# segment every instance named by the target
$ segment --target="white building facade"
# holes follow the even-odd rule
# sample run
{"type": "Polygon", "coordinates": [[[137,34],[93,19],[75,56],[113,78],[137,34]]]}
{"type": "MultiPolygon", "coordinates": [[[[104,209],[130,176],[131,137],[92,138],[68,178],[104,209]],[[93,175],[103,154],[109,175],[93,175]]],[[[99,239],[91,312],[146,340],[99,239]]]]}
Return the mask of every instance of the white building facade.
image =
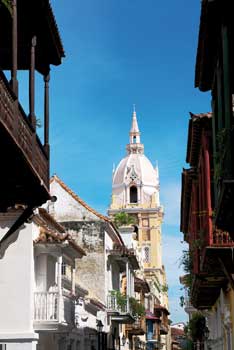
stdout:
{"type": "MultiPolygon", "coordinates": [[[[79,336],[75,320],[76,299],[79,292],[75,282],[75,260],[83,257],[86,253],[64,232],[64,228],[60,225],[43,209],[38,209],[31,218],[31,222],[25,224],[17,231],[4,241],[0,249],[0,310],[0,343],[4,350],[27,350],[31,349],[44,350],[48,349],[55,350],[65,350],[72,344],[76,344],[78,349],[79,336]],[[70,276],[68,283],[64,284],[63,267],[64,263],[69,266],[70,276]]],[[[23,210],[17,209],[0,215],[1,238],[23,210]]]]}
{"type": "Polygon", "coordinates": [[[85,304],[88,298],[93,300],[98,305],[104,307],[97,312],[95,322],[86,314],[81,324],[79,321],[79,328],[86,333],[86,346],[81,350],[106,349],[123,349],[121,344],[122,328],[123,324],[134,322],[129,301],[131,297],[134,297],[134,280],[135,270],[139,268],[138,262],[133,250],[127,248],[117,230],[108,217],[102,215],[89,206],[78,196],[60,179],[54,175],[51,180],[51,194],[57,198],[56,202],[49,203],[48,210],[55,218],[59,222],[65,227],[67,231],[73,238],[85,251],[86,255],[82,260],[78,262],[76,270],[76,279],[82,287],[88,290],[89,294],[84,300],[85,304]],[[95,332],[97,328],[96,325],[100,320],[103,325],[102,334],[98,344],[90,343],[89,331],[95,332]],[[126,283],[126,302],[122,299],[122,294],[123,279],[126,283]],[[121,305],[120,298],[123,303],[121,305]]]}

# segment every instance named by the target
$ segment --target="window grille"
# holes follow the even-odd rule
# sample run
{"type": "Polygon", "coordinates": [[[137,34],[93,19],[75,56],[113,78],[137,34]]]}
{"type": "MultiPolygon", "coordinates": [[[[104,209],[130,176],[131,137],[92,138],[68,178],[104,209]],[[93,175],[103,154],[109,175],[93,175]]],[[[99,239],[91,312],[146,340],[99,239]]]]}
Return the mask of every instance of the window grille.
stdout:
{"type": "MultiPolygon", "coordinates": [[[[61,272],[64,277],[66,274],[66,263],[62,262],[64,263],[62,263],[61,272]]],[[[0,350],[1,350],[1,349],[0,348],[0,350]]]]}
{"type": "Polygon", "coordinates": [[[144,247],[144,261],[145,263],[149,263],[150,261],[150,248],[148,247],[144,247]]]}

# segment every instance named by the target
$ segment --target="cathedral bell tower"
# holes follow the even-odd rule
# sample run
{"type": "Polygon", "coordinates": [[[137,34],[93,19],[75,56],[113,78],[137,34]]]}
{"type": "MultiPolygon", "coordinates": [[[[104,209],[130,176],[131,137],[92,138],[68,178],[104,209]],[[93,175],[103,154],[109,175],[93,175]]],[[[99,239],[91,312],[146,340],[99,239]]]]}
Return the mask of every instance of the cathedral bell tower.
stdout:
{"type": "Polygon", "coordinates": [[[130,140],[126,147],[127,155],[121,160],[113,174],[112,191],[112,200],[108,213],[111,217],[120,212],[124,212],[135,218],[138,229],[138,234],[133,245],[137,247],[137,252],[140,262],[142,268],[141,275],[147,279],[152,286],[153,292],[160,303],[168,307],[167,293],[163,293],[159,286],[165,285],[165,272],[162,263],[161,234],[161,227],[163,216],[163,209],[160,204],[159,193],[159,174],[157,165],[155,169],[144,153],[144,146],[141,142],[135,107],[132,116],[132,122],[129,134],[130,140]]]}

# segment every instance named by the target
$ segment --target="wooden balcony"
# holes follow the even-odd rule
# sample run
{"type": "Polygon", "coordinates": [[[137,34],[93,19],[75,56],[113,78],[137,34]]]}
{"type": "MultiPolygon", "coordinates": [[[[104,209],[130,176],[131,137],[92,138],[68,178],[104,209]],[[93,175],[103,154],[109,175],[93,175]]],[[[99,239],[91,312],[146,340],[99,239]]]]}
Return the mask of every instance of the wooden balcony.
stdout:
{"type": "Polygon", "coordinates": [[[232,239],[234,239],[234,207],[233,205],[234,195],[234,134],[234,130],[233,126],[231,130],[221,129],[222,135],[222,142],[217,154],[218,161],[216,161],[216,166],[218,174],[216,181],[216,195],[217,199],[216,201],[215,222],[216,226],[221,230],[230,232],[232,239]]]}
{"type": "Polygon", "coordinates": [[[164,323],[161,323],[160,326],[160,335],[167,335],[169,330],[169,328],[168,324],[164,323]]]}
{"type": "Polygon", "coordinates": [[[160,318],[159,328],[160,334],[160,335],[164,335],[168,334],[169,328],[168,319],[168,315],[170,314],[166,308],[161,305],[157,304],[155,304],[154,309],[154,313],[156,316],[160,318]]]}
{"type": "Polygon", "coordinates": [[[220,292],[220,289],[226,285],[227,281],[223,273],[217,273],[210,275],[206,273],[202,273],[198,274],[194,277],[191,293],[191,302],[193,306],[197,309],[208,309],[212,307],[219,296],[220,292]]]}
{"type": "Polygon", "coordinates": [[[134,335],[144,335],[146,332],[146,322],[145,317],[142,317],[138,319],[133,323],[131,324],[127,324],[125,330],[129,333],[127,334],[134,335]]]}
{"type": "Polygon", "coordinates": [[[74,301],[70,297],[65,294],[60,296],[58,292],[36,292],[34,295],[34,326],[35,330],[47,330],[56,331],[59,327],[64,326],[74,325],[75,321],[75,306],[74,301]]]}
{"type": "Polygon", "coordinates": [[[228,270],[232,271],[234,270],[232,266],[233,264],[231,252],[234,246],[234,242],[231,237],[229,233],[218,229],[215,229],[212,233],[208,244],[204,246],[201,250],[200,269],[201,272],[208,272],[212,273],[211,266],[217,267],[217,261],[221,259],[225,265],[228,270]]]}
{"type": "Polygon", "coordinates": [[[38,206],[42,204],[50,198],[49,191],[49,161],[48,156],[22,108],[12,91],[3,73],[0,70],[0,142],[2,170],[0,176],[0,193],[1,191],[0,208],[1,211],[7,210],[7,208],[16,204],[21,204],[33,206],[38,206]]]}
{"type": "Polygon", "coordinates": [[[234,243],[231,238],[228,232],[224,232],[217,229],[213,231],[210,243],[201,250],[200,259],[200,271],[195,275],[193,283],[191,296],[192,304],[195,308],[203,309],[211,307],[215,302],[219,295],[221,288],[225,287],[232,279],[231,275],[234,273],[233,252],[234,243]]]}

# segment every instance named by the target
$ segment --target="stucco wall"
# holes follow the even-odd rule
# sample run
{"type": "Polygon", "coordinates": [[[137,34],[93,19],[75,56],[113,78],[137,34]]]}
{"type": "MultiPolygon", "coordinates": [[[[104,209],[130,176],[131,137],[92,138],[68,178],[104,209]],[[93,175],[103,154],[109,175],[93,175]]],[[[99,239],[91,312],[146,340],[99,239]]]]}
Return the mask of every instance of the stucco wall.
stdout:
{"type": "Polygon", "coordinates": [[[78,283],[83,287],[89,291],[89,296],[98,298],[100,300],[104,303],[105,301],[105,261],[104,246],[105,224],[100,221],[94,221],[90,222],[84,221],[77,222],[70,221],[72,222],[63,222],[63,224],[67,230],[81,247],[85,250],[86,254],[83,258],[76,261],[76,278],[78,283]]]}
{"type": "MultiPolygon", "coordinates": [[[[25,224],[16,232],[2,245],[0,253],[0,336],[1,339],[1,333],[10,333],[33,332],[33,297],[34,273],[32,231],[33,224],[25,224]]],[[[4,214],[0,214],[0,236],[1,238],[16,219],[19,214],[15,213],[15,215],[4,214]]]]}
{"type": "Polygon", "coordinates": [[[56,196],[57,198],[56,202],[49,204],[49,211],[59,222],[70,221],[78,221],[86,219],[87,220],[97,220],[96,215],[89,211],[72,197],[57,181],[53,181],[50,186],[50,191],[52,196],[56,196]]]}

